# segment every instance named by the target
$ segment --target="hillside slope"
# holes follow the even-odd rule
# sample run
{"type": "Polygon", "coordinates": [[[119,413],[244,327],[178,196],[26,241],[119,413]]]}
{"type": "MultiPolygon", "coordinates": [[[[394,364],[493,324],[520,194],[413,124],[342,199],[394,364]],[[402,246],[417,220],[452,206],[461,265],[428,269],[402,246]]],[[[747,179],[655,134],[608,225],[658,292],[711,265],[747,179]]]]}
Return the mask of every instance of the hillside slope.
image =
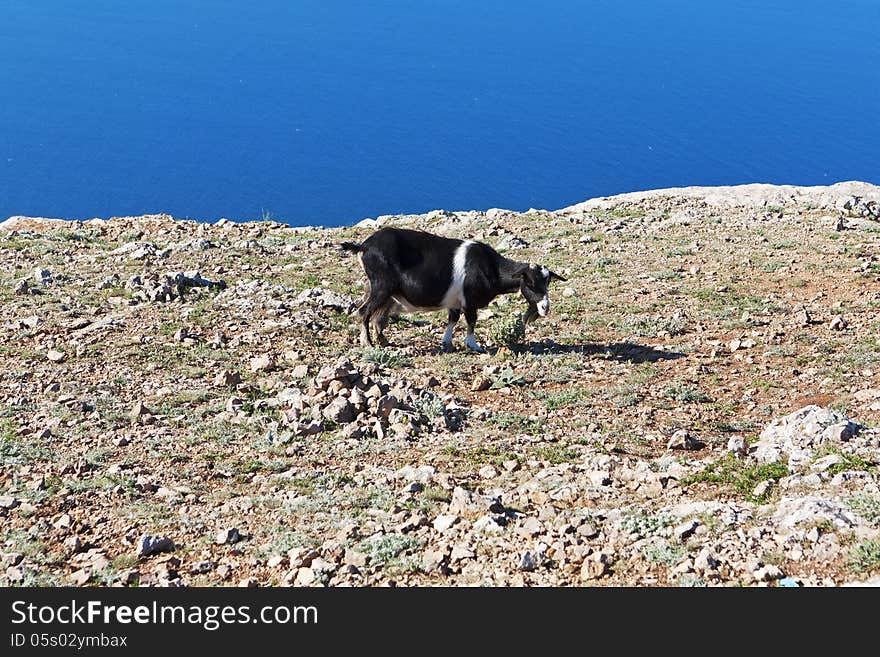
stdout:
{"type": "Polygon", "coordinates": [[[0,503],[3,583],[19,585],[445,585],[664,586],[877,584],[880,571],[880,341],[878,330],[880,299],[880,189],[863,182],[816,188],[753,186],[661,190],[597,199],[560,210],[446,212],[377,218],[349,228],[293,228],[270,222],[205,224],[158,215],[75,222],[15,217],[0,225],[0,351],[6,371],[0,382],[0,503]],[[516,259],[544,263],[570,280],[551,289],[552,314],[531,326],[522,344],[504,344],[523,300],[513,295],[494,302],[476,328],[489,354],[440,353],[443,315],[411,315],[389,325],[390,348],[360,349],[353,310],[364,291],[358,260],[338,252],[338,241],[364,238],[378,225],[394,224],[486,241],[516,259]]]}

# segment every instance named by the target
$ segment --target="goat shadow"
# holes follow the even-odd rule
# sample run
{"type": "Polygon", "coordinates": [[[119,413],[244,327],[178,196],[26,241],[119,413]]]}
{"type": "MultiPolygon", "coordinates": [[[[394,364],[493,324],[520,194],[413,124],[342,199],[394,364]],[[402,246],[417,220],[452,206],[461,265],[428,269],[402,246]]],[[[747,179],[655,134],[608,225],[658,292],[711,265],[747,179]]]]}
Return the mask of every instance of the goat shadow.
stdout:
{"type": "MultiPolygon", "coordinates": [[[[512,352],[518,354],[549,355],[573,354],[596,355],[619,362],[636,363],[654,362],[684,358],[686,354],[674,351],[659,350],[649,346],[630,342],[624,342],[607,344],[595,343],[569,344],[561,344],[551,341],[545,340],[538,342],[531,342],[511,348],[512,352]]],[[[498,348],[488,348],[486,352],[494,355],[498,352],[498,348]]]]}

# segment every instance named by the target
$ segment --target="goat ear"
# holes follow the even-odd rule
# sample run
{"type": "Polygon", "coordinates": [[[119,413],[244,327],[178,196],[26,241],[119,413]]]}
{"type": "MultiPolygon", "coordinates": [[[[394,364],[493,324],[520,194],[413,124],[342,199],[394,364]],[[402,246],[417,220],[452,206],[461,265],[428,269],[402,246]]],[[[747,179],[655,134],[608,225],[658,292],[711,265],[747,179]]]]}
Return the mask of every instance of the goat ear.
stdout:
{"type": "Polygon", "coordinates": [[[550,275],[549,280],[556,279],[563,282],[567,282],[567,279],[559,275],[552,271],[550,271],[550,275]]]}
{"type": "Polygon", "coordinates": [[[513,275],[517,278],[523,278],[526,274],[529,268],[534,266],[527,263],[520,263],[518,267],[514,271],[513,275]]]}

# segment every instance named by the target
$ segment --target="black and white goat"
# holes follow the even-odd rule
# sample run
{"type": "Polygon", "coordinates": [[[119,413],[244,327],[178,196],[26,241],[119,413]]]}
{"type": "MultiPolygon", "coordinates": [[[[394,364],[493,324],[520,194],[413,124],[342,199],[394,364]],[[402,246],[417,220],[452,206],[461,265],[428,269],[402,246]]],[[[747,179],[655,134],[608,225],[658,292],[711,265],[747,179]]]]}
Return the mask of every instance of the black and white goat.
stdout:
{"type": "Polygon", "coordinates": [[[377,342],[381,345],[388,344],[383,335],[390,314],[448,309],[448,321],[442,344],[445,350],[451,350],[453,330],[463,312],[467,323],[466,347],[474,351],[483,352],[474,335],[478,309],[486,307],[498,295],[521,291],[529,305],[523,321],[527,325],[539,316],[546,316],[550,310],[548,283],[554,278],[563,281],[567,280],[543,266],[515,261],[502,256],[491,247],[478,241],[454,239],[414,230],[387,227],[379,230],[362,243],[344,242],[339,245],[343,250],[359,253],[369,286],[366,298],[359,310],[362,322],[360,339],[363,346],[371,346],[370,323],[375,330],[377,342]]]}

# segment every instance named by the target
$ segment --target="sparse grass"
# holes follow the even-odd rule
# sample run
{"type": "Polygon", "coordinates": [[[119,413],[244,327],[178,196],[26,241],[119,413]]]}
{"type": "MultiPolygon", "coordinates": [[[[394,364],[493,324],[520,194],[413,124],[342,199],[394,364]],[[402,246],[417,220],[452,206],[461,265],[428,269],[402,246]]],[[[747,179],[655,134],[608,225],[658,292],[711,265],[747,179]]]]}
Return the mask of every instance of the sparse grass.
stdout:
{"type": "Polygon", "coordinates": [[[858,544],[851,550],[847,564],[848,567],[857,573],[864,573],[873,571],[880,568],[880,540],[874,539],[869,539],[858,544]]]}
{"type": "Polygon", "coordinates": [[[660,565],[671,567],[677,564],[686,556],[687,552],[683,545],[660,544],[661,545],[647,545],[642,548],[642,554],[647,561],[660,565]]]}
{"type": "Polygon", "coordinates": [[[5,466],[10,465],[22,465],[38,461],[51,461],[57,458],[54,451],[44,445],[38,444],[33,436],[19,436],[15,435],[7,422],[5,427],[0,428],[0,463],[5,466]]]}
{"type": "Polygon", "coordinates": [[[390,349],[378,347],[370,347],[362,350],[360,354],[361,359],[367,362],[374,363],[382,367],[393,369],[403,368],[412,366],[409,358],[401,353],[390,349]]]}
{"type": "Polygon", "coordinates": [[[579,454],[576,450],[560,445],[553,444],[549,445],[543,445],[535,448],[531,451],[538,459],[549,462],[552,466],[564,463],[569,463],[578,459],[579,454]]]}
{"type": "Polygon", "coordinates": [[[620,325],[620,329],[625,333],[643,337],[656,337],[658,333],[665,332],[672,336],[680,335],[686,332],[687,322],[683,319],[676,319],[646,315],[630,315],[625,318],[620,325]]]}
{"type": "Polygon", "coordinates": [[[410,535],[396,534],[383,534],[366,538],[358,544],[358,549],[370,557],[370,566],[380,567],[393,572],[410,572],[418,569],[418,562],[413,555],[406,554],[420,549],[424,544],[424,540],[410,535]]]}
{"type": "Polygon", "coordinates": [[[452,446],[448,446],[443,449],[444,454],[458,458],[463,458],[470,466],[480,466],[486,464],[491,464],[497,467],[502,468],[504,461],[515,460],[521,462],[525,459],[512,450],[504,449],[499,446],[485,446],[481,445],[472,449],[465,449],[452,446]]]}
{"type": "Polygon", "coordinates": [[[30,535],[29,533],[23,530],[14,529],[7,532],[5,538],[6,550],[19,553],[33,561],[40,563],[44,563],[46,559],[46,546],[43,541],[30,535]]]}
{"type": "Polygon", "coordinates": [[[441,398],[430,392],[424,391],[418,398],[413,401],[412,406],[415,411],[420,414],[431,420],[445,416],[445,407],[441,398]]]}
{"type": "Polygon", "coordinates": [[[705,403],[711,401],[711,397],[700,390],[697,387],[682,383],[677,383],[668,384],[663,391],[663,396],[669,399],[683,403],[705,403]]]}
{"type": "Polygon", "coordinates": [[[268,532],[268,541],[261,546],[256,552],[257,556],[266,557],[270,557],[274,555],[284,555],[290,550],[295,548],[310,547],[316,547],[317,543],[315,539],[300,531],[295,529],[291,529],[281,526],[270,526],[268,532]]]}
{"type": "Polygon", "coordinates": [[[543,424],[540,420],[519,414],[502,412],[493,415],[487,419],[487,423],[499,427],[500,429],[516,431],[531,434],[539,433],[543,424]]]}
{"type": "Polygon", "coordinates": [[[588,400],[590,396],[588,392],[581,388],[568,388],[550,392],[541,391],[533,393],[533,397],[543,402],[548,411],[552,411],[571,406],[589,406],[588,400]]]}
{"type": "Polygon", "coordinates": [[[668,536],[673,526],[677,523],[677,519],[673,516],[662,513],[652,515],[645,512],[641,511],[623,516],[620,521],[620,530],[629,534],[635,534],[645,536],[655,535],[668,536]]]}
{"type": "Polygon", "coordinates": [[[847,505],[858,515],[865,519],[873,526],[880,526],[880,497],[875,496],[867,493],[860,493],[847,500],[847,505]]]}
{"type": "MultiPolygon", "coordinates": [[[[818,456],[825,456],[833,454],[842,458],[842,461],[831,466],[827,470],[828,473],[833,475],[846,471],[857,471],[870,472],[875,470],[877,467],[856,455],[847,453],[837,449],[831,448],[820,449],[818,456]]],[[[828,408],[833,408],[830,404],[828,408]]]]}
{"type": "Polygon", "coordinates": [[[645,216],[646,212],[643,208],[635,207],[618,206],[609,210],[608,214],[614,217],[625,218],[639,218],[645,216]]]}
{"type": "Polygon", "coordinates": [[[686,573],[680,576],[676,584],[680,587],[692,588],[695,587],[701,588],[706,586],[706,582],[698,575],[686,573]]]}
{"type": "Polygon", "coordinates": [[[709,483],[720,484],[731,487],[750,501],[759,504],[766,502],[770,492],[758,497],[753,494],[754,489],[760,482],[769,480],[774,482],[790,473],[786,464],[780,462],[757,465],[748,465],[733,455],[728,454],[707,466],[700,472],[682,479],[680,484],[687,486],[698,483],[709,483]]]}
{"type": "Polygon", "coordinates": [[[625,385],[612,388],[606,393],[605,397],[609,400],[616,406],[620,408],[628,408],[638,405],[642,399],[642,395],[640,386],[634,385],[625,385]]]}

